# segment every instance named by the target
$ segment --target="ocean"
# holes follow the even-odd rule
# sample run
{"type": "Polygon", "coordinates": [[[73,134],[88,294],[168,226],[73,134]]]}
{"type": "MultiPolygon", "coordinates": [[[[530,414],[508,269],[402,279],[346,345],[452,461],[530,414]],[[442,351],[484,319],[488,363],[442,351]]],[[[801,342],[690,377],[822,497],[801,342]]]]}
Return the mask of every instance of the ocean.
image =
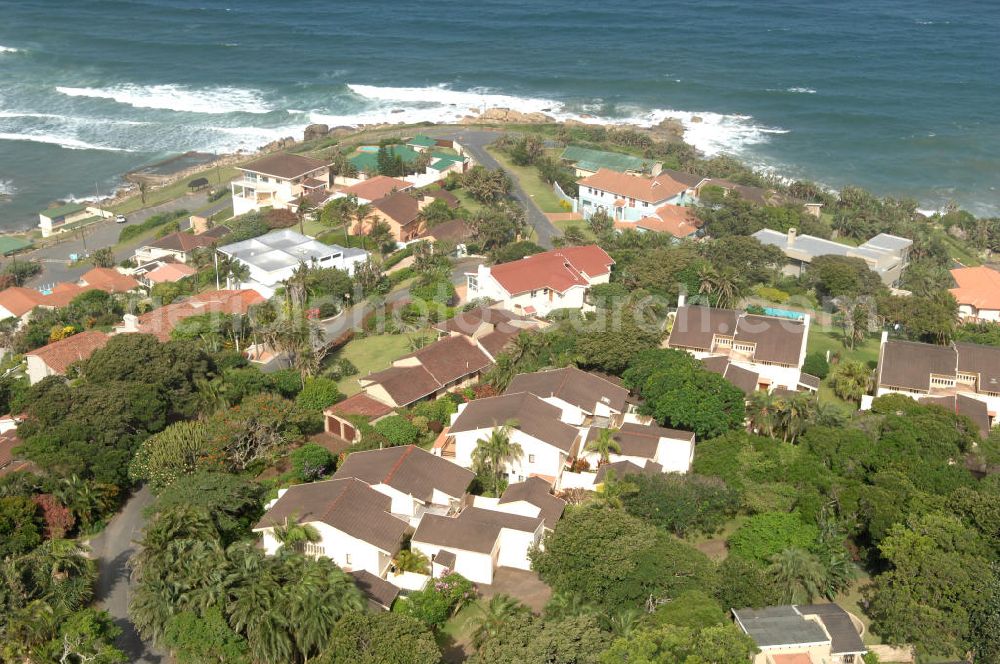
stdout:
{"type": "Polygon", "coordinates": [[[811,179],[833,188],[856,183],[880,194],[915,198],[924,209],[937,209],[951,200],[980,215],[1000,215],[1000,126],[1000,3],[965,0],[843,0],[834,4],[806,0],[644,0],[614,3],[560,0],[389,2],[154,0],[2,0],[0,8],[0,230],[32,226],[47,202],[109,193],[123,172],[180,152],[251,150],[277,137],[296,136],[313,121],[335,126],[388,121],[452,121],[483,107],[502,106],[588,121],[653,123],[676,117],[687,125],[686,139],[707,154],[729,154],[786,177],[811,179]]]}

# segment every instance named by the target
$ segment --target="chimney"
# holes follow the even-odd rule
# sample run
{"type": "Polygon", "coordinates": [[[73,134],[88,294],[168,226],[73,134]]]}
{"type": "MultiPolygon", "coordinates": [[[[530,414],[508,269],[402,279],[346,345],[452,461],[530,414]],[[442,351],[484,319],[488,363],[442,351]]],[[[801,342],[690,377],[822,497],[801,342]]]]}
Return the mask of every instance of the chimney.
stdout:
{"type": "Polygon", "coordinates": [[[888,331],[884,329],[881,333],[881,337],[880,344],[883,345],[887,342],[888,338],[888,331]]]}
{"type": "Polygon", "coordinates": [[[651,174],[654,178],[659,176],[662,172],[662,163],[655,163],[651,170],[651,174]]]}
{"type": "Polygon", "coordinates": [[[797,229],[793,227],[788,229],[787,236],[787,245],[793,245],[796,239],[797,235],[797,229]]]}
{"type": "Polygon", "coordinates": [[[208,230],[208,222],[207,218],[199,216],[190,216],[190,222],[192,231],[196,234],[200,234],[208,230]]]}
{"type": "Polygon", "coordinates": [[[678,308],[684,307],[686,302],[686,294],[681,292],[678,296],[678,308]]]}
{"type": "Polygon", "coordinates": [[[130,332],[134,332],[138,331],[138,317],[133,314],[125,314],[123,317],[123,331],[130,332]]]}

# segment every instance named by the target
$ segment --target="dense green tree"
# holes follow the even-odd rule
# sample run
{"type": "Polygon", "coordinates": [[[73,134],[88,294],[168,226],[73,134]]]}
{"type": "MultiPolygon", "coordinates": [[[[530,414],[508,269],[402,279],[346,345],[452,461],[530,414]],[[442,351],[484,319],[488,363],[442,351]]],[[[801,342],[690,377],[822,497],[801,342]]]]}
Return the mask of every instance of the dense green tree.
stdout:
{"type": "Polygon", "coordinates": [[[752,516],[737,529],[728,541],[731,554],[741,556],[762,562],[771,560],[773,556],[788,548],[796,548],[810,550],[818,545],[819,532],[815,525],[804,522],[797,513],[763,513],[752,516]]]}
{"type": "Polygon", "coordinates": [[[768,574],[766,566],[761,562],[736,555],[730,555],[719,566],[719,581],[716,596],[723,607],[736,609],[749,607],[758,608],[782,603],[781,589],[773,583],[768,574]]]}
{"type": "Polygon", "coordinates": [[[639,664],[700,664],[708,662],[715,664],[742,664],[750,660],[758,650],[752,639],[732,624],[714,625],[697,630],[668,624],[662,626],[636,629],[630,635],[616,639],[601,657],[602,664],[617,664],[624,662],[639,664]]]}
{"type": "Polygon", "coordinates": [[[389,443],[394,446],[411,444],[415,442],[419,434],[417,427],[405,417],[398,415],[393,415],[377,421],[374,426],[377,432],[386,438],[389,443]]]}
{"type": "Polygon", "coordinates": [[[727,623],[728,613],[712,596],[701,590],[691,590],[681,594],[669,602],[658,606],[655,611],[644,620],[647,624],[667,624],[696,629],[701,629],[714,625],[727,623]]]}
{"type": "Polygon", "coordinates": [[[889,643],[913,643],[920,653],[931,655],[953,655],[965,653],[972,645],[972,617],[985,599],[981,590],[991,587],[993,580],[988,549],[976,532],[965,526],[956,517],[940,514],[928,514],[912,520],[908,525],[896,524],[878,547],[890,569],[874,578],[864,594],[875,630],[889,643]]]}
{"type": "Polygon", "coordinates": [[[345,398],[338,388],[336,381],[322,377],[310,377],[305,382],[304,386],[295,399],[296,404],[305,410],[320,411],[345,398]]]}
{"type": "Polygon", "coordinates": [[[684,536],[690,533],[713,533],[740,507],[739,494],[726,486],[725,482],[717,478],[709,478],[693,475],[659,474],[655,475],[637,474],[630,478],[638,490],[624,498],[624,506],[627,512],[674,534],[684,536]]]}
{"type": "Polygon", "coordinates": [[[821,379],[825,379],[830,371],[830,365],[823,353],[809,353],[805,358],[802,370],[821,379]]]}
{"type": "Polygon", "coordinates": [[[745,399],[744,394],[723,378],[704,369],[699,362],[685,352],[671,349],[656,349],[638,353],[633,357],[629,368],[623,375],[626,384],[646,400],[640,411],[653,416],[665,426],[694,431],[699,438],[717,436],[728,430],[742,428],[745,416],[745,399]]]}
{"type": "Polygon", "coordinates": [[[827,255],[815,258],[810,265],[808,277],[820,296],[854,298],[879,294],[885,288],[877,274],[872,271],[863,259],[847,256],[827,255]]]}
{"type": "Polygon", "coordinates": [[[508,195],[512,187],[512,182],[504,170],[500,169],[490,170],[478,164],[469,169],[462,177],[462,185],[475,200],[488,204],[496,203],[508,195]]]}
{"type": "Polygon", "coordinates": [[[619,376],[630,364],[637,352],[654,349],[658,346],[661,335],[659,329],[651,329],[651,326],[638,324],[631,314],[632,309],[628,307],[620,321],[608,320],[605,329],[585,332],[576,339],[576,350],[580,357],[580,364],[585,367],[596,369],[619,376]]]}
{"type": "Polygon", "coordinates": [[[311,482],[325,474],[333,465],[335,460],[333,455],[326,448],[314,443],[307,443],[291,453],[292,467],[298,479],[303,482],[311,482]]]}
{"type": "Polygon", "coordinates": [[[370,613],[353,612],[346,615],[337,624],[328,650],[314,661],[318,664],[437,664],[441,661],[441,654],[431,632],[419,621],[408,616],[388,612],[370,613]]]}
{"type": "Polygon", "coordinates": [[[254,481],[234,474],[202,471],[178,477],[175,481],[161,490],[148,515],[154,518],[159,512],[172,510],[180,505],[204,509],[210,516],[222,542],[227,544],[248,535],[251,527],[261,517],[264,488],[254,481]]]}
{"type": "Polygon", "coordinates": [[[40,544],[42,540],[42,529],[38,506],[29,497],[13,496],[0,498],[0,561],[7,557],[21,555],[30,551],[40,544]]]}
{"type": "Polygon", "coordinates": [[[600,654],[606,647],[607,635],[599,628],[596,617],[584,615],[551,620],[535,618],[529,613],[522,613],[510,618],[492,635],[483,642],[476,653],[468,660],[470,664],[521,664],[527,662],[546,662],[552,664],[597,664],[600,654]]]}
{"type": "Polygon", "coordinates": [[[997,664],[1000,660],[1000,564],[995,561],[991,565],[992,576],[988,584],[984,586],[981,601],[973,608],[970,627],[970,640],[974,661],[986,664],[997,664]]]}

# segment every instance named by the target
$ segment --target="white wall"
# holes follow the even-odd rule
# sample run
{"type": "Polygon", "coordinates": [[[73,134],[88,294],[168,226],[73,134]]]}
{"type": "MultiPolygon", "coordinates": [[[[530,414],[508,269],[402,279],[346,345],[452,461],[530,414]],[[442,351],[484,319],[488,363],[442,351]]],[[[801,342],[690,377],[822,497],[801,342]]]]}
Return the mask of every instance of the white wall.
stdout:
{"type": "MultiPolygon", "coordinates": [[[[328,558],[347,571],[365,570],[379,577],[383,577],[391,561],[391,556],[368,543],[353,537],[323,522],[311,522],[308,524],[312,526],[320,533],[320,541],[315,544],[322,547],[322,555],[328,558]]],[[[263,537],[263,546],[266,554],[274,556],[280,545],[274,537],[272,528],[262,529],[263,537]]]]}
{"type": "MultiPolygon", "coordinates": [[[[515,501],[504,503],[500,503],[498,498],[493,498],[482,496],[475,496],[473,502],[473,506],[505,513],[514,514],[534,518],[540,516],[540,508],[533,504],[526,501],[515,501]]],[[[553,523],[548,525],[553,528],[553,523]]]]}
{"type": "MultiPolygon", "coordinates": [[[[523,452],[522,460],[507,464],[508,479],[511,483],[522,481],[535,474],[558,477],[562,470],[568,456],[558,448],[543,442],[517,429],[511,429],[511,441],[520,445],[523,452]]],[[[472,454],[478,445],[478,441],[489,437],[491,429],[478,429],[478,430],[454,433],[456,454],[454,462],[465,468],[472,468],[472,454]]]]}
{"type": "Polygon", "coordinates": [[[416,540],[411,540],[411,549],[419,551],[429,559],[442,550],[449,551],[455,554],[456,560],[453,571],[476,583],[487,584],[492,584],[494,567],[494,561],[498,554],[499,537],[491,554],[487,554],[440,546],[416,540]]]}
{"type": "Polygon", "coordinates": [[[502,528],[499,536],[500,548],[497,563],[501,566],[527,570],[531,569],[528,553],[533,546],[541,540],[544,525],[540,524],[535,532],[526,532],[512,529],[502,528]]]}
{"type": "Polygon", "coordinates": [[[394,514],[403,515],[409,517],[413,516],[416,512],[418,501],[408,494],[406,494],[386,484],[371,485],[371,488],[391,498],[390,512],[394,514]]]}
{"type": "Polygon", "coordinates": [[[489,266],[480,265],[475,276],[469,278],[469,282],[475,281],[477,287],[473,288],[472,283],[468,283],[468,299],[483,298],[500,301],[505,308],[516,313],[521,313],[528,307],[534,307],[537,315],[544,316],[556,309],[570,308],[591,311],[595,307],[585,304],[585,291],[592,285],[608,283],[610,274],[590,278],[588,286],[573,286],[564,293],[560,293],[546,289],[540,289],[512,296],[492,277],[489,266]]]}
{"type": "Polygon", "coordinates": [[[26,355],[27,368],[27,372],[29,379],[29,384],[33,385],[40,381],[46,377],[57,374],[37,355],[26,355]]]}

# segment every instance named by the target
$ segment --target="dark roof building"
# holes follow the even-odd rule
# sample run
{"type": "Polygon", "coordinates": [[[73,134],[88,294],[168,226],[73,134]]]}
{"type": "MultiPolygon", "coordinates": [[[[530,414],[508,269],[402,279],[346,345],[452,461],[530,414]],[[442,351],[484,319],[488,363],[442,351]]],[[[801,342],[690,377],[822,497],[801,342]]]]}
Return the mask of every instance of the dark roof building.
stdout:
{"type": "Polygon", "coordinates": [[[366,597],[369,607],[377,611],[382,610],[389,611],[399,594],[400,589],[391,583],[365,570],[355,570],[350,572],[357,587],[366,597]]]}
{"type": "Polygon", "coordinates": [[[350,454],[334,475],[334,479],[355,478],[372,485],[384,484],[426,503],[432,502],[435,490],[454,498],[461,498],[474,478],[475,473],[413,445],[405,445],[377,450],[361,451],[350,454]]]}
{"type": "Polygon", "coordinates": [[[663,473],[663,469],[661,465],[651,461],[646,463],[645,466],[640,466],[630,461],[623,461],[614,462],[602,465],[598,468],[595,479],[595,484],[599,484],[603,483],[609,471],[613,471],[616,477],[620,479],[628,474],[658,475],[663,473]]]}
{"type": "Polygon", "coordinates": [[[532,437],[555,447],[567,453],[571,453],[579,436],[579,429],[561,421],[561,409],[545,402],[534,394],[523,393],[507,393],[501,396],[477,399],[467,404],[455,420],[450,429],[450,433],[455,433],[500,427],[508,424],[532,437]]]}
{"type": "Polygon", "coordinates": [[[544,520],[546,528],[552,529],[561,517],[566,505],[565,501],[553,495],[549,483],[543,479],[536,477],[532,477],[522,482],[510,484],[499,499],[499,504],[506,504],[521,501],[526,502],[539,508],[539,516],[544,520]]]}
{"type": "Polygon", "coordinates": [[[264,515],[255,526],[254,531],[281,526],[288,518],[300,523],[321,522],[357,539],[366,542],[390,555],[397,553],[404,538],[411,530],[407,522],[390,514],[391,498],[373,489],[366,483],[352,477],[291,486],[264,515]]]}
{"type": "Polygon", "coordinates": [[[764,316],[731,310],[692,305],[683,305],[678,307],[668,342],[669,347],[707,353],[716,353],[736,359],[736,355],[750,362],[775,364],[792,367],[801,366],[806,345],[808,326],[807,319],[796,320],[774,316],[764,316]]]}
{"type": "Polygon", "coordinates": [[[575,367],[570,366],[563,368],[516,375],[505,393],[527,392],[544,399],[554,397],[579,408],[588,414],[594,414],[600,403],[619,413],[625,412],[629,390],[595,374],[583,371],[575,367]]]}
{"type": "Polygon", "coordinates": [[[791,654],[789,650],[829,647],[830,656],[863,655],[867,650],[849,614],[837,604],[827,603],[823,604],[774,606],[757,609],[733,609],[732,613],[738,626],[764,651],[780,649],[782,654],[791,654]]]}
{"type": "Polygon", "coordinates": [[[495,549],[502,529],[518,530],[524,532],[536,532],[542,523],[542,518],[524,516],[493,510],[471,507],[464,509],[456,518],[431,514],[425,514],[412,538],[416,542],[485,554],[489,554],[495,549]]]}
{"type": "MultiPolygon", "coordinates": [[[[642,457],[649,459],[655,458],[661,438],[694,442],[695,433],[651,425],[644,425],[636,423],[626,422],[613,435],[613,439],[619,444],[622,456],[642,457]]],[[[595,426],[589,429],[587,437],[587,443],[594,441],[600,436],[601,428],[595,426]]]]}
{"type": "Polygon", "coordinates": [[[289,180],[303,177],[328,166],[327,162],[305,156],[287,153],[276,153],[262,157],[242,166],[238,167],[240,170],[258,173],[278,178],[289,180]]]}

